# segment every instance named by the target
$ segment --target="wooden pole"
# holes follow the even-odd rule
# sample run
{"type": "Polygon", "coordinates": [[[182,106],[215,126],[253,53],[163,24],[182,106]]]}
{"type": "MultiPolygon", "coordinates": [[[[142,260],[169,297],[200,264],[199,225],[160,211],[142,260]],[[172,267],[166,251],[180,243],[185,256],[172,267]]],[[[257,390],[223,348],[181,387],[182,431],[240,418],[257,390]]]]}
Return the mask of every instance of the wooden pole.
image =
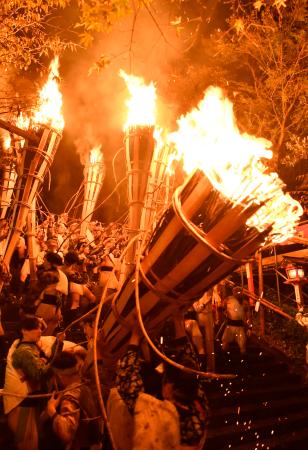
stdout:
{"type": "Polygon", "coordinates": [[[212,295],[211,300],[206,304],[203,312],[205,315],[205,342],[207,362],[207,370],[213,372],[215,371],[215,363],[214,334],[214,326],[212,310],[212,295]]]}
{"type": "Polygon", "coordinates": [[[0,214],[0,218],[3,219],[7,216],[8,210],[10,206],[13,192],[15,184],[17,178],[17,174],[15,169],[15,165],[13,163],[5,166],[3,170],[0,189],[1,191],[1,196],[0,203],[1,209],[0,214]]]}
{"type": "Polygon", "coordinates": [[[20,136],[27,140],[31,141],[34,144],[38,145],[40,141],[40,138],[36,135],[26,130],[24,130],[20,128],[1,119],[0,120],[0,128],[2,128],[12,133],[20,136]]]}
{"type": "Polygon", "coordinates": [[[277,256],[276,245],[272,246],[274,247],[275,267],[275,271],[276,283],[277,293],[278,303],[280,307],[281,305],[280,286],[279,282],[278,267],[277,260],[277,256]]]}
{"type": "MultiPolygon", "coordinates": [[[[248,286],[248,291],[252,293],[253,295],[255,292],[254,282],[253,275],[253,263],[251,262],[248,263],[247,262],[245,266],[246,268],[247,282],[248,286]]],[[[251,307],[255,306],[254,305],[254,301],[252,297],[249,297],[249,305],[248,312],[247,312],[249,321],[251,321],[251,307]]]]}
{"type": "Polygon", "coordinates": [[[36,260],[37,256],[35,253],[36,229],[36,199],[34,198],[32,202],[31,208],[28,213],[27,218],[27,240],[28,254],[30,270],[30,283],[34,283],[37,279],[36,270],[36,260]]]}
{"type": "Polygon", "coordinates": [[[146,232],[152,232],[155,227],[155,223],[157,219],[157,215],[160,217],[162,213],[167,207],[169,204],[169,174],[166,173],[168,158],[168,148],[165,146],[159,149],[155,147],[153,158],[151,164],[150,171],[145,198],[145,203],[143,208],[140,229],[146,232]],[[163,193],[161,201],[160,195],[163,193]]]}
{"type": "MultiPolygon", "coordinates": [[[[262,295],[263,297],[264,291],[264,283],[263,274],[262,257],[262,253],[260,250],[258,253],[258,270],[259,284],[258,289],[260,298],[262,295]]],[[[265,334],[265,311],[264,306],[260,303],[259,312],[260,336],[264,336],[265,334]]]]}

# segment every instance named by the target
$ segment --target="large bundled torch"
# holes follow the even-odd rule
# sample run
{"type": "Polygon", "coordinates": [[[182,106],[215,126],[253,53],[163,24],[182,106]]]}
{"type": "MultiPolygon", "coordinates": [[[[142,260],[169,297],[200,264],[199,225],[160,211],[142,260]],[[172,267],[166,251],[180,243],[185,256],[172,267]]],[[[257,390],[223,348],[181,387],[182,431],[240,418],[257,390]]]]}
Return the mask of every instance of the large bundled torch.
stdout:
{"type": "Polygon", "coordinates": [[[105,174],[104,167],[103,155],[101,152],[101,145],[92,149],[89,156],[89,160],[86,164],[84,170],[84,200],[82,213],[81,220],[82,220],[81,227],[81,235],[86,235],[88,224],[91,220],[95,205],[103,183],[105,174]]]}
{"type": "Polygon", "coordinates": [[[178,121],[179,131],[171,137],[184,161],[184,167],[192,171],[186,182],[175,191],[172,202],[161,218],[142,253],[138,272],[129,277],[114,300],[114,312],[107,316],[104,329],[110,350],[115,354],[120,353],[130,334],[129,327],[123,327],[118,319],[130,322],[135,313],[136,294],[139,300],[142,316],[152,337],[158,332],[164,322],[177,309],[184,311],[207,290],[224,278],[243,263],[266,239],[279,241],[292,233],[302,212],[301,206],[282,191],[283,185],[276,174],[268,174],[260,158],[270,157],[269,142],[239,133],[232,114],[232,104],[222,97],[220,89],[211,89],[196,110],[178,121]],[[195,155],[195,164],[191,158],[195,155]],[[188,153],[183,153],[186,147],[188,153]],[[192,170],[194,166],[200,168],[192,170]]]}
{"type": "Polygon", "coordinates": [[[8,134],[8,138],[4,140],[3,146],[4,148],[1,155],[0,162],[0,205],[1,209],[0,214],[0,219],[5,219],[7,215],[8,210],[10,206],[13,192],[15,184],[17,178],[16,165],[16,161],[10,150],[11,142],[10,136],[8,134]]]}
{"type": "Polygon", "coordinates": [[[1,121],[0,126],[9,130],[14,133],[27,139],[28,143],[24,148],[23,154],[19,167],[19,174],[16,183],[16,192],[12,208],[12,212],[9,223],[10,227],[5,249],[3,261],[8,268],[13,253],[26,222],[28,213],[47,172],[51,165],[62,136],[62,130],[64,126],[63,118],[61,113],[62,97],[58,89],[56,78],[58,75],[58,58],[55,58],[51,64],[48,80],[40,94],[40,107],[33,117],[33,123],[35,123],[36,131],[29,132],[1,121]]]}
{"type": "MultiPolygon", "coordinates": [[[[155,105],[156,95],[155,88],[153,84],[146,86],[141,78],[127,75],[123,70],[120,73],[126,82],[132,98],[127,101],[128,109],[128,118],[125,127],[127,176],[128,178],[128,200],[129,204],[128,231],[129,237],[132,238],[140,232],[140,223],[143,209],[149,174],[154,148],[154,137],[153,137],[155,118],[155,105]]],[[[134,268],[135,264],[136,244],[129,247],[125,260],[125,272],[130,273],[134,268]]]]}
{"type": "Polygon", "coordinates": [[[10,132],[4,138],[2,146],[3,150],[0,159],[0,203],[1,207],[0,218],[3,219],[8,217],[14,191],[15,184],[17,179],[17,174],[19,161],[23,148],[25,142],[24,138],[17,137],[14,133],[19,130],[24,134],[26,129],[29,127],[30,120],[28,117],[24,117],[22,113],[15,119],[16,126],[7,122],[0,120],[0,128],[4,128],[10,132]]]}

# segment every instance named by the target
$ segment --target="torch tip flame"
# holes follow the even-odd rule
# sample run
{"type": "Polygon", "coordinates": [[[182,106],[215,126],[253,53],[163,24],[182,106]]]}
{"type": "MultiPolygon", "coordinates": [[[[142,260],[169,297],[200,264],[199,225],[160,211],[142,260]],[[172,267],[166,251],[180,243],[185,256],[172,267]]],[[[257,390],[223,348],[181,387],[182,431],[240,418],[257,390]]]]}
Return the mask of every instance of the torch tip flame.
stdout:
{"type": "Polygon", "coordinates": [[[99,145],[90,150],[90,164],[95,164],[101,162],[102,158],[101,147],[103,146],[99,145]]]}
{"type": "Polygon", "coordinates": [[[133,126],[153,126],[156,121],[156,90],[153,82],[146,85],[143,78],[127,74],[122,68],[119,73],[120,75],[125,81],[131,97],[126,102],[128,109],[128,114],[127,121],[124,127],[125,130],[133,126]]]}
{"type": "Polygon", "coordinates": [[[35,112],[33,120],[36,123],[44,124],[45,125],[49,125],[53,128],[59,131],[62,131],[64,127],[64,119],[62,113],[62,95],[59,89],[58,83],[59,71],[59,58],[60,57],[56,56],[51,62],[49,68],[49,72],[48,79],[46,83],[40,92],[39,110],[35,112]]]}
{"type": "Polygon", "coordinates": [[[263,205],[245,224],[249,227],[255,227],[261,232],[271,227],[270,239],[274,242],[281,242],[295,233],[295,228],[303,212],[301,205],[291,197],[283,192],[284,185],[276,173],[268,173],[268,169],[260,159],[264,158],[269,159],[273,156],[270,150],[271,142],[263,138],[259,138],[240,132],[236,124],[231,101],[224,97],[222,90],[216,87],[210,87],[205,93],[204,97],[196,108],[178,120],[178,131],[169,134],[169,141],[174,143],[178,152],[178,159],[182,157],[185,170],[189,173],[196,168],[203,170],[215,188],[236,204],[243,204],[248,206],[252,204],[263,205]]]}
{"type": "Polygon", "coordinates": [[[22,112],[18,115],[18,116],[15,122],[17,127],[21,128],[22,129],[27,130],[29,128],[30,124],[30,118],[28,116],[24,116],[22,112]]]}

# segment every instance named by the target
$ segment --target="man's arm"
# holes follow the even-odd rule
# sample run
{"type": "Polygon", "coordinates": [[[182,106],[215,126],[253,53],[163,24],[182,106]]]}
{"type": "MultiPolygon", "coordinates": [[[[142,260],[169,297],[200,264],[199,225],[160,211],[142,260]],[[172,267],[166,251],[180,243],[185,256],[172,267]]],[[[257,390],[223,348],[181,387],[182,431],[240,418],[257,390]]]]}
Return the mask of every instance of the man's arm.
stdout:
{"type": "Polygon", "coordinates": [[[42,381],[50,372],[50,368],[47,364],[45,358],[40,358],[35,356],[30,349],[20,347],[15,350],[12,356],[12,364],[15,369],[20,369],[24,374],[27,380],[31,381],[38,382],[42,381]]]}
{"type": "Polygon", "coordinates": [[[140,336],[137,325],[132,333],[127,351],[124,356],[120,359],[118,363],[116,383],[119,393],[126,404],[130,412],[133,413],[138,396],[140,392],[144,392],[144,387],[140,372],[141,368],[141,363],[139,355],[139,349],[138,345],[140,340],[140,336]]]}

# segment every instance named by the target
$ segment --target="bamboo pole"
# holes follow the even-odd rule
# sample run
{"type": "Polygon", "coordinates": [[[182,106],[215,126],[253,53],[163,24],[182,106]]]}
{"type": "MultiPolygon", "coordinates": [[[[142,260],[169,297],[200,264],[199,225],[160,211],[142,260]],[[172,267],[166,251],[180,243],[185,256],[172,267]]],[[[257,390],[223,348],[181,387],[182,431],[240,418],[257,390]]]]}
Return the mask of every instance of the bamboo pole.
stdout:
{"type": "Polygon", "coordinates": [[[276,249],[276,245],[273,246],[274,250],[275,266],[275,276],[276,280],[277,296],[279,306],[281,306],[280,286],[279,281],[278,270],[277,253],[276,249]]]}
{"type": "Polygon", "coordinates": [[[82,212],[81,219],[82,220],[81,227],[81,235],[85,236],[88,225],[91,220],[93,212],[94,211],[98,196],[102,187],[105,172],[104,171],[103,155],[100,152],[100,158],[98,158],[96,162],[89,161],[86,165],[84,171],[84,199],[82,212]]]}
{"type": "Polygon", "coordinates": [[[28,253],[30,272],[30,283],[34,283],[37,279],[36,270],[36,262],[37,256],[35,253],[36,229],[36,198],[34,198],[31,205],[31,208],[28,213],[27,218],[27,241],[28,253]]]}
{"type": "MultiPolygon", "coordinates": [[[[129,127],[126,137],[126,158],[128,185],[128,201],[129,205],[128,224],[128,230],[129,240],[138,234],[141,226],[141,219],[144,206],[146,192],[150,171],[150,167],[154,150],[154,139],[153,134],[154,130],[154,126],[137,126],[133,127],[129,127]]],[[[125,258],[123,267],[121,271],[126,275],[134,270],[136,259],[136,250],[139,243],[135,243],[129,249],[125,258]]]]}
{"type": "Polygon", "coordinates": [[[156,143],[151,164],[149,178],[146,191],[144,208],[143,208],[140,228],[146,232],[150,232],[154,229],[155,225],[156,216],[161,214],[166,208],[169,203],[169,185],[169,175],[166,173],[168,157],[168,148],[165,146],[159,149],[156,143]],[[163,194],[163,200],[161,201],[159,197],[162,192],[163,194]]]}
{"type": "Polygon", "coordinates": [[[16,183],[17,175],[15,168],[15,164],[13,163],[9,165],[8,164],[4,166],[1,181],[2,182],[0,188],[1,192],[0,205],[1,206],[0,217],[2,219],[6,218],[8,211],[10,206],[15,184],[16,183]]]}

